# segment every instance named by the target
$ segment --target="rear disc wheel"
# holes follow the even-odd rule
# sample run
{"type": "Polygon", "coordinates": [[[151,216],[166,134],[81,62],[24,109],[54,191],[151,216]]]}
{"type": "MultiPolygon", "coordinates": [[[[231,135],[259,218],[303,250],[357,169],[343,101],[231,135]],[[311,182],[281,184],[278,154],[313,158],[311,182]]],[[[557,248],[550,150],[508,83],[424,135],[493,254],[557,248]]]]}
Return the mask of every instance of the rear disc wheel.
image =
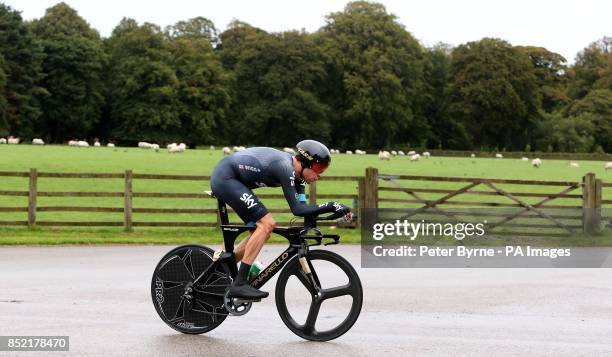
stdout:
{"type": "Polygon", "coordinates": [[[177,331],[188,334],[198,334],[205,333],[214,329],[224,321],[228,314],[224,306],[224,295],[226,290],[232,283],[229,267],[222,263],[213,263],[213,257],[214,251],[208,247],[197,245],[185,245],[173,249],[162,258],[155,269],[151,284],[151,295],[155,309],[164,322],[177,331]],[[194,280],[204,271],[208,271],[197,284],[193,284],[194,280]]]}

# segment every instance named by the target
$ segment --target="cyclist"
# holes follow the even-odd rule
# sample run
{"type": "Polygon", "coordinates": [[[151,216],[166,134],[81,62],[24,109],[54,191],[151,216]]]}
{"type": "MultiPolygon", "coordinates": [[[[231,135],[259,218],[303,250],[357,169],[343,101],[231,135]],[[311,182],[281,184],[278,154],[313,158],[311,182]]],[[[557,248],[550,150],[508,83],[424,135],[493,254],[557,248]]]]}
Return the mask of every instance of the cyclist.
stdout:
{"type": "Polygon", "coordinates": [[[245,223],[256,226],[253,232],[236,247],[235,252],[237,261],[241,261],[237,277],[230,288],[228,295],[235,298],[258,299],[268,297],[267,293],[248,285],[247,275],[256,257],[276,226],[275,220],[252,190],[261,187],[281,187],[292,213],[296,216],[315,216],[320,214],[333,212],[348,221],[352,219],[351,208],[336,202],[329,202],[318,205],[306,205],[305,185],[319,179],[331,162],[331,156],[327,147],[316,140],[303,140],[296,145],[297,152],[295,156],[272,148],[264,147],[255,147],[240,151],[221,160],[211,176],[211,188],[216,197],[229,204],[245,223]]]}

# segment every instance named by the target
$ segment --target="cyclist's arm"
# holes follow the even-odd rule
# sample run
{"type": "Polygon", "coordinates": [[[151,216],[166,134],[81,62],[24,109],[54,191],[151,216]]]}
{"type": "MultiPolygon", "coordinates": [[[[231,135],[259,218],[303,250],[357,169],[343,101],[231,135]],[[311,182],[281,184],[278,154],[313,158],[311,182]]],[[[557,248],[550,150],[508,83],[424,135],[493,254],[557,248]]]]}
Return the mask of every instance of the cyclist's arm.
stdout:
{"type": "Polygon", "coordinates": [[[295,172],[286,168],[279,167],[281,185],[283,190],[284,195],[288,203],[292,213],[296,216],[314,216],[326,213],[334,212],[338,207],[333,205],[336,202],[329,202],[319,205],[310,205],[305,203],[304,186],[300,184],[302,180],[295,178],[295,172]],[[304,202],[300,202],[300,198],[304,198],[304,202]]]}

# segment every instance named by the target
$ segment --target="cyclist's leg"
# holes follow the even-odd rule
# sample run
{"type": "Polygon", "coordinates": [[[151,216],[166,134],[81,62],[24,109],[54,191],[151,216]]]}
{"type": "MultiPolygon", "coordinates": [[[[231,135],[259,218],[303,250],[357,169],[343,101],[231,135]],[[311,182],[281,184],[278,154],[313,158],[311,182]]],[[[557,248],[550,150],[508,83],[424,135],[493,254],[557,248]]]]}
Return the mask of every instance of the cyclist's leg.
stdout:
{"type": "Polygon", "coordinates": [[[237,276],[229,290],[229,296],[234,297],[246,298],[255,300],[267,297],[268,293],[259,290],[249,285],[247,276],[252,264],[259,253],[265,242],[270,236],[276,224],[271,214],[267,213],[257,221],[257,227],[251,235],[245,245],[244,253],[237,276]]]}
{"type": "Polygon", "coordinates": [[[259,253],[261,249],[265,243],[269,238],[272,232],[276,226],[276,223],[271,214],[267,212],[267,214],[257,221],[257,227],[246,244],[244,255],[241,261],[251,265],[259,253]]]}
{"type": "MultiPolygon", "coordinates": [[[[246,246],[247,243],[252,235],[252,231],[248,236],[241,241],[235,248],[234,250],[235,258],[236,262],[240,262],[243,258],[246,246]]],[[[248,226],[253,225],[251,226],[256,227],[256,223],[254,222],[247,222],[246,225],[248,226]]]]}
{"type": "MultiPolygon", "coordinates": [[[[233,172],[229,167],[219,164],[211,176],[211,188],[215,196],[230,206],[246,224],[256,227],[256,222],[267,213],[267,210],[254,193],[240,181],[233,177],[233,172]]],[[[246,245],[251,235],[251,233],[234,248],[237,263],[242,259],[246,245]]]]}
{"type": "Polygon", "coordinates": [[[264,216],[269,215],[267,208],[262,204],[254,193],[240,181],[231,177],[227,177],[221,181],[211,178],[211,186],[216,196],[233,208],[236,213],[246,222],[254,221],[257,222],[256,228],[244,246],[244,251],[242,261],[236,277],[229,292],[230,296],[243,298],[260,299],[268,296],[268,292],[263,292],[250,286],[248,283],[247,277],[250,267],[263,244],[272,231],[269,227],[273,220],[269,219],[260,222],[264,216]],[[248,261],[243,257],[249,257],[248,261]]]}

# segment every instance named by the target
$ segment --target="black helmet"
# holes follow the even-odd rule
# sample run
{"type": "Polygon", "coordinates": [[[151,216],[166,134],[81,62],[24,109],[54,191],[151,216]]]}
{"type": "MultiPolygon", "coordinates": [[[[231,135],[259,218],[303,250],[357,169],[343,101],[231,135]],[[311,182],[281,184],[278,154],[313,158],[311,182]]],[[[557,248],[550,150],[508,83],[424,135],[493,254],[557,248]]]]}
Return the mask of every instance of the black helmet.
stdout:
{"type": "Polygon", "coordinates": [[[311,168],[320,173],[324,171],[331,162],[331,155],[329,149],[323,144],[314,140],[303,140],[296,145],[297,151],[298,152],[296,156],[304,168],[311,168]]]}

